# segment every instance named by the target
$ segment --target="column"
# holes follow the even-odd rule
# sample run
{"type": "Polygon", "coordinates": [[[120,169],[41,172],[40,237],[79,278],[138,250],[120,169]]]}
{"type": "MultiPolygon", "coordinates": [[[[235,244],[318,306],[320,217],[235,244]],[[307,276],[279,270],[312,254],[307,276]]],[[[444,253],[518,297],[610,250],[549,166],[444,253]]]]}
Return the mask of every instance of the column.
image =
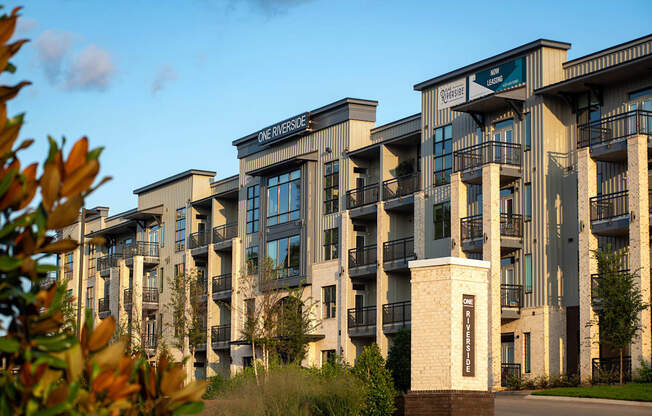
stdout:
{"type": "Polygon", "coordinates": [[[580,226],[579,239],[579,291],[580,313],[579,323],[580,333],[580,374],[583,379],[591,376],[592,358],[599,358],[599,347],[596,342],[600,333],[597,324],[587,328],[586,324],[595,318],[591,303],[591,275],[597,272],[597,263],[592,253],[598,248],[598,240],[591,230],[590,207],[590,198],[597,194],[596,163],[590,156],[590,148],[583,148],[578,150],[578,217],[580,226]]]}
{"type": "MultiPolygon", "coordinates": [[[[650,253],[648,169],[648,136],[638,135],[628,138],[628,172],[630,220],[629,237],[629,269],[638,273],[639,278],[637,282],[644,300],[650,300],[650,253]]],[[[641,359],[649,362],[652,357],[652,347],[651,342],[652,328],[650,328],[650,307],[639,314],[642,329],[638,337],[631,346],[632,368],[635,374],[640,365],[641,359]]]]}
{"type": "Polygon", "coordinates": [[[425,233],[426,227],[425,222],[428,217],[432,222],[432,212],[430,216],[426,216],[426,199],[423,191],[418,191],[414,193],[414,222],[413,220],[414,228],[414,250],[417,259],[422,259],[426,257],[425,242],[425,233]]]}
{"type": "Polygon", "coordinates": [[[467,257],[462,249],[461,227],[460,220],[467,216],[467,186],[461,181],[461,172],[456,172],[451,175],[450,198],[451,220],[451,255],[455,257],[467,257]]]}
{"type": "Polygon", "coordinates": [[[104,291],[105,279],[101,277],[99,272],[96,272],[94,282],[94,289],[93,320],[94,326],[99,323],[99,315],[98,317],[99,309],[99,299],[104,297],[104,291]]]}
{"type": "Polygon", "coordinates": [[[341,232],[340,275],[340,280],[337,304],[339,327],[339,349],[338,353],[342,356],[343,360],[353,366],[356,356],[356,352],[353,344],[348,334],[348,308],[354,307],[354,301],[352,285],[348,272],[348,251],[350,247],[354,247],[354,240],[349,212],[345,210],[341,215],[341,232]]]}
{"type": "Polygon", "coordinates": [[[377,247],[377,262],[376,295],[376,342],[383,357],[387,358],[388,348],[388,339],[383,330],[382,315],[383,305],[389,303],[388,288],[388,274],[384,271],[383,262],[383,243],[390,240],[389,236],[390,226],[390,217],[384,209],[384,203],[380,201],[377,205],[377,233],[376,237],[377,247]]]}
{"type": "Polygon", "coordinates": [[[144,265],[143,256],[133,256],[132,301],[131,313],[132,323],[132,333],[130,334],[132,341],[143,340],[143,335],[146,328],[144,326],[142,300],[143,302],[143,291],[144,269],[144,265]]]}
{"type": "MultiPolygon", "coordinates": [[[[239,314],[244,312],[244,301],[239,294],[239,278],[245,274],[246,264],[244,261],[245,255],[242,238],[237,237],[232,240],[231,274],[232,284],[232,292],[230,314],[231,336],[231,341],[240,338],[243,320],[239,314]]],[[[233,362],[233,355],[230,349],[228,353],[231,358],[229,361],[233,362]]],[[[234,368],[231,364],[231,374],[234,374],[234,368]]],[[[262,249],[259,246],[259,253],[262,253],[262,249]]],[[[230,365],[227,362],[225,368],[230,365]]]]}

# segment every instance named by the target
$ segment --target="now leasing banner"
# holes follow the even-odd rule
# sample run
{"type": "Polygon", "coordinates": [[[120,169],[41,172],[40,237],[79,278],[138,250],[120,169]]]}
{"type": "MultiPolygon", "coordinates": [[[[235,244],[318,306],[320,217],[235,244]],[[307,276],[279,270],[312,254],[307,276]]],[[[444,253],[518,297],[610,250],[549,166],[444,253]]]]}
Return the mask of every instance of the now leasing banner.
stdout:
{"type": "Polygon", "coordinates": [[[466,377],[473,377],[475,374],[475,344],[474,311],[474,296],[472,295],[463,294],[463,353],[463,371],[462,375],[466,377]]]}
{"type": "Polygon", "coordinates": [[[525,57],[522,57],[482,71],[469,76],[468,99],[471,100],[503,90],[516,86],[522,83],[526,82],[526,68],[525,57]]]}

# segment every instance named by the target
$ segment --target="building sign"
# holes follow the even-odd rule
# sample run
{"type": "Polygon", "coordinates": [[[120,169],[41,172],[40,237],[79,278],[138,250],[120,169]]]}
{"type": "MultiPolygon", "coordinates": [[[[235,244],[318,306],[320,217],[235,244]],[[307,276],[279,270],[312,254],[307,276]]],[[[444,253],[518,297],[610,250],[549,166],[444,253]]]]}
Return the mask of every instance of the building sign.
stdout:
{"type": "Polygon", "coordinates": [[[463,371],[462,375],[466,377],[473,377],[475,374],[475,345],[474,310],[474,295],[469,295],[463,294],[463,320],[462,325],[463,331],[463,371]]]}
{"type": "Polygon", "coordinates": [[[468,81],[468,99],[471,100],[503,90],[516,86],[526,81],[526,68],[525,57],[522,57],[482,71],[469,76],[468,81]]]}
{"type": "Polygon", "coordinates": [[[440,110],[448,108],[466,102],[467,97],[466,86],[466,78],[463,78],[438,87],[437,96],[437,109],[440,110]]]}
{"type": "Polygon", "coordinates": [[[258,132],[257,138],[259,145],[267,145],[294,134],[307,130],[309,119],[309,113],[306,112],[283,121],[266,128],[258,132]]]}

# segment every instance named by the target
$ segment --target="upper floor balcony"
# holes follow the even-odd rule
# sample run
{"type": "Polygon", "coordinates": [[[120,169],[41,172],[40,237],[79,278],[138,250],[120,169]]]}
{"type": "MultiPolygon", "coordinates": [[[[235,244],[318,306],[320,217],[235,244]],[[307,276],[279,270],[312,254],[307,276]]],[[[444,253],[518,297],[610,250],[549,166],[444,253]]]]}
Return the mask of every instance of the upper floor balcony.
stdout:
{"type": "Polygon", "coordinates": [[[212,348],[216,350],[221,349],[228,349],[231,336],[231,325],[218,325],[211,327],[211,340],[212,348]]]}
{"type": "MultiPolygon", "coordinates": [[[[638,109],[602,118],[592,122],[577,126],[577,147],[580,148],[590,147],[590,151],[591,157],[597,160],[612,161],[623,161],[627,159],[627,138],[631,137],[638,134],[648,136],[652,136],[652,112],[638,109]]],[[[652,143],[648,141],[648,152],[652,151],[652,143]]]]}
{"type": "Polygon", "coordinates": [[[354,337],[373,337],[376,333],[376,306],[369,306],[365,307],[348,309],[347,318],[349,336],[354,337]]]}
{"type": "Polygon", "coordinates": [[[629,195],[627,190],[607,194],[603,194],[590,198],[590,209],[591,231],[597,235],[612,236],[627,235],[630,221],[629,200],[629,195]]]}
{"type": "Polygon", "coordinates": [[[238,226],[237,222],[234,222],[221,225],[213,228],[213,232],[212,239],[213,246],[216,251],[229,251],[232,247],[232,239],[238,235],[238,226]]]}
{"type": "Polygon", "coordinates": [[[159,260],[159,243],[157,242],[139,241],[127,244],[118,247],[118,251],[122,253],[122,257],[126,260],[126,264],[130,264],[135,256],[142,256],[144,264],[158,264],[159,260]]]}
{"type": "Polygon", "coordinates": [[[110,254],[97,258],[96,265],[97,271],[99,271],[101,276],[108,276],[111,268],[117,267],[118,263],[122,256],[118,254],[110,254]]]}
{"type": "Polygon", "coordinates": [[[377,267],[377,247],[375,244],[366,246],[349,249],[348,263],[349,269],[349,277],[368,277],[376,275],[377,267]]]}
{"type": "Polygon", "coordinates": [[[110,307],[110,300],[108,296],[107,297],[98,299],[98,314],[100,319],[103,319],[107,317],[111,314],[110,307]]]}
{"type": "Polygon", "coordinates": [[[500,165],[500,180],[501,184],[512,182],[522,176],[521,168],[523,156],[521,144],[496,141],[489,141],[458,150],[453,153],[453,172],[462,172],[461,178],[463,182],[480,184],[482,181],[482,167],[487,164],[495,163],[500,165]]]}
{"type": "Polygon", "coordinates": [[[411,301],[404,301],[402,302],[396,302],[383,305],[382,318],[383,332],[387,334],[392,334],[397,332],[402,328],[410,329],[411,325],[411,301]]]}
{"type": "MultiPolygon", "coordinates": [[[[517,214],[501,213],[499,218],[500,224],[500,236],[501,252],[505,254],[518,249],[522,248],[523,228],[523,215],[517,214]]],[[[460,224],[462,244],[462,250],[469,252],[481,252],[485,241],[485,235],[483,232],[483,215],[465,217],[460,219],[460,224]]]]}
{"type": "Polygon", "coordinates": [[[188,240],[188,249],[192,250],[204,247],[206,247],[210,244],[211,240],[211,231],[199,231],[189,235],[188,240]]]}
{"type": "Polygon", "coordinates": [[[504,321],[512,320],[520,318],[520,311],[523,304],[523,289],[522,285],[512,284],[501,284],[501,320],[504,321]]]}
{"type": "Polygon", "coordinates": [[[379,184],[375,183],[347,191],[346,196],[346,208],[351,211],[349,214],[351,218],[356,218],[360,219],[367,218],[376,218],[376,204],[379,200],[379,184]]]}
{"type": "Polygon", "coordinates": [[[230,299],[232,294],[232,276],[230,273],[216,276],[212,277],[212,297],[214,301],[230,299]]]}
{"type": "Polygon", "coordinates": [[[414,193],[420,190],[420,172],[416,172],[405,175],[392,179],[384,181],[382,185],[383,188],[382,197],[385,202],[385,210],[389,211],[392,210],[413,212],[414,202],[414,193]]]}
{"type": "Polygon", "coordinates": [[[408,266],[408,262],[415,259],[416,255],[414,249],[414,237],[409,237],[400,239],[389,241],[383,243],[383,264],[384,270],[388,272],[397,271],[405,271],[409,270],[408,266]]]}

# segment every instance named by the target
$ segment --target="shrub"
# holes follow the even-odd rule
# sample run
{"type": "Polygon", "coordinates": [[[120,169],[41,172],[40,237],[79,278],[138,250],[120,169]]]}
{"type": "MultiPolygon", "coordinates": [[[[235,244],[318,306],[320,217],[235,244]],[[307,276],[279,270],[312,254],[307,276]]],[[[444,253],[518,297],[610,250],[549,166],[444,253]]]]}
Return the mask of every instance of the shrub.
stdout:
{"type": "Polygon", "coordinates": [[[523,386],[522,380],[521,376],[511,375],[507,378],[506,383],[506,387],[510,390],[521,390],[523,386]]]}
{"type": "Polygon", "coordinates": [[[403,327],[395,336],[391,347],[389,351],[386,364],[386,368],[390,370],[394,381],[395,388],[401,392],[406,392],[410,389],[411,365],[411,332],[403,327]]]}
{"type": "Polygon", "coordinates": [[[549,387],[550,385],[549,381],[548,376],[544,375],[539,376],[535,377],[534,382],[536,388],[539,389],[544,389],[549,387]]]}
{"type": "Polygon", "coordinates": [[[640,362],[640,367],[638,370],[638,376],[635,380],[636,382],[645,383],[652,383],[652,363],[648,364],[648,363],[641,359],[640,362]]]}
{"type": "Polygon", "coordinates": [[[376,344],[372,344],[371,346],[365,347],[362,353],[357,359],[352,372],[363,382],[366,387],[366,402],[362,412],[363,416],[385,416],[392,415],[395,409],[395,399],[397,394],[390,371],[385,368],[385,363],[376,344]]]}
{"type": "Polygon", "coordinates": [[[521,383],[522,387],[528,390],[533,390],[537,387],[536,384],[535,379],[534,379],[530,377],[523,377],[521,381],[521,383]]]}

